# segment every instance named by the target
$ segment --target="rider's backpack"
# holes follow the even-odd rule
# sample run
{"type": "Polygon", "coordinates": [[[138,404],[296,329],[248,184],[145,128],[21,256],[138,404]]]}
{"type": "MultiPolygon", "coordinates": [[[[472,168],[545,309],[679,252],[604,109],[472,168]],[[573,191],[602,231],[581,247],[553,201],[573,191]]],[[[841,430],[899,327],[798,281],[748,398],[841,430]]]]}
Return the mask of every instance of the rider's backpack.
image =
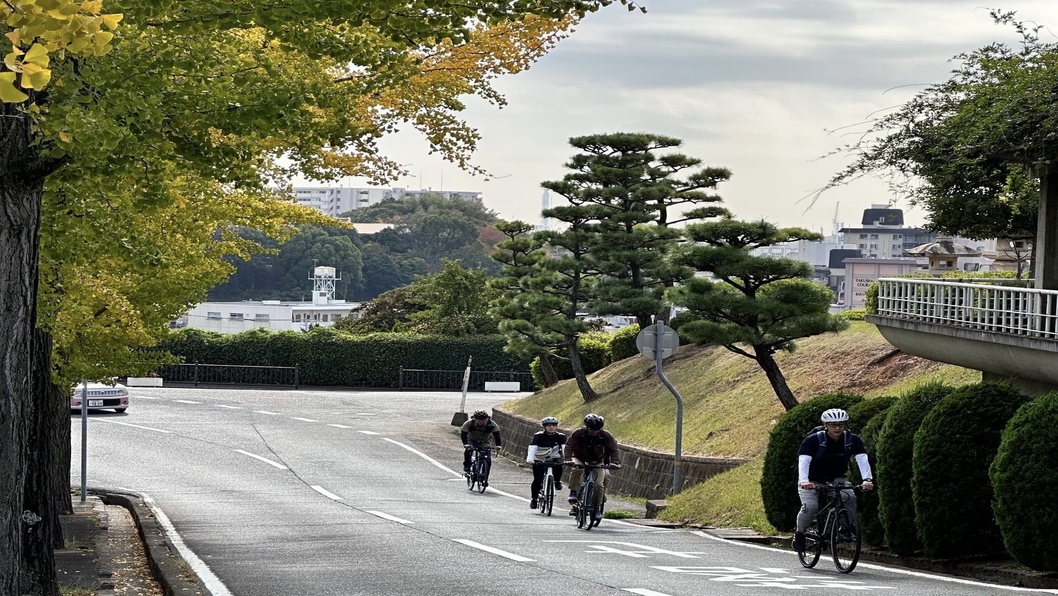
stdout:
{"type": "MultiPolygon", "coordinates": [[[[825,428],[824,426],[816,426],[811,432],[806,435],[806,439],[814,436],[818,441],[818,447],[816,453],[813,457],[821,457],[825,454],[827,439],[825,428]]],[[[847,428],[844,432],[844,455],[847,457],[851,456],[852,448],[852,434],[847,428]]]]}

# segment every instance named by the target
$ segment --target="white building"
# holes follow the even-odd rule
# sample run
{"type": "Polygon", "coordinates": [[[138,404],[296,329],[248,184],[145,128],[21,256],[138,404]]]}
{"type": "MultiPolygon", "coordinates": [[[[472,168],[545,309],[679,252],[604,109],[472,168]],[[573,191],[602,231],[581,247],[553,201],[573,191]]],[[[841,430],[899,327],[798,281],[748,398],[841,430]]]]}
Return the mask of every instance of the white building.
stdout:
{"type": "Polygon", "coordinates": [[[206,302],[197,305],[173,324],[174,328],[189,327],[228,334],[261,328],[276,331],[292,330],[304,331],[317,326],[328,327],[345,317],[352,316],[352,312],[359,307],[360,303],[333,300],[336,271],[334,267],[315,267],[313,279],[314,283],[312,302],[291,302],[275,300],[231,302],[206,302]]]}
{"type": "Polygon", "coordinates": [[[421,196],[425,194],[437,194],[449,200],[481,201],[482,192],[456,191],[411,190],[402,188],[386,188],[368,187],[362,188],[340,187],[295,187],[293,190],[295,198],[300,204],[317,210],[332,217],[337,217],[346,212],[380,203],[382,200],[421,196]]]}

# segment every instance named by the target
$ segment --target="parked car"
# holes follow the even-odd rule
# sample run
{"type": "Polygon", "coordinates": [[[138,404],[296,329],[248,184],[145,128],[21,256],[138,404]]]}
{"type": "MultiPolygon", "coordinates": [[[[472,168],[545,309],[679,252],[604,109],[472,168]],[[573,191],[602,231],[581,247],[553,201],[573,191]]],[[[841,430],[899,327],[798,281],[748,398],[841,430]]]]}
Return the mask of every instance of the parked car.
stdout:
{"type": "MultiPolygon", "coordinates": [[[[119,383],[111,385],[90,381],[87,385],[88,401],[87,406],[89,411],[111,409],[118,413],[123,412],[129,407],[129,393],[126,386],[119,383]]],[[[84,392],[84,384],[78,384],[73,389],[70,404],[71,410],[80,410],[82,406],[82,399],[84,392]]]]}

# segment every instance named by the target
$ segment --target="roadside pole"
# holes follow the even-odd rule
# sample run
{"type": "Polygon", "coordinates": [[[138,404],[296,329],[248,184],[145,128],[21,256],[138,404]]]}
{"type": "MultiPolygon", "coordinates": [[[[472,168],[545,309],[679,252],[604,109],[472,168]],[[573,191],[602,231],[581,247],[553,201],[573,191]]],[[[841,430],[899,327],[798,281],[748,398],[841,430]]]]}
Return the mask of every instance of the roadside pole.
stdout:
{"type": "Polygon", "coordinates": [[[86,473],[87,451],[87,420],[88,404],[87,381],[82,379],[81,414],[81,469],[80,502],[85,504],[86,500],[86,491],[87,477],[86,473]]]}
{"type": "Polygon", "coordinates": [[[679,338],[675,331],[659,320],[655,325],[641,330],[637,337],[636,344],[642,356],[655,361],[655,371],[657,375],[675,398],[677,406],[672,495],[680,494],[682,488],[682,431],[683,409],[682,397],[663,373],[663,359],[675,353],[679,345],[679,338]]]}
{"type": "Polygon", "coordinates": [[[465,410],[465,405],[471,371],[472,355],[468,357],[468,362],[464,374],[462,384],[462,397],[459,411],[454,414],[451,423],[454,426],[460,426],[468,420],[468,416],[465,410]]]}

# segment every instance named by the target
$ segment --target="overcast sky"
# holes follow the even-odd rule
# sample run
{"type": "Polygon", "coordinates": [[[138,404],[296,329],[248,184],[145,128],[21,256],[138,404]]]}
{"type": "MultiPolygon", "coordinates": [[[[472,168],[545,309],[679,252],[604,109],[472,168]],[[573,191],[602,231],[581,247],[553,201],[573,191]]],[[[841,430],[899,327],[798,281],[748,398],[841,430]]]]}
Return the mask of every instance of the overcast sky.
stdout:
{"type": "MultiPolygon", "coordinates": [[[[850,140],[866,119],[903,103],[927,85],[948,79],[954,55],[996,41],[1017,42],[1011,28],[993,25],[988,9],[1016,10],[1020,18],[1058,29],[1058,4],[1051,0],[1024,0],[1015,5],[984,5],[972,0],[645,0],[647,15],[614,6],[587,17],[578,30],[530,70],[496,84],[511,104],[501,110],[474,102],[464,116],[483,134],[475,162],[497,176],[491,180],[470,176],[426,153],[426,144],[405,133],[382,143],[393,159],[410,165],[411,175],[393,186],[483,192],[485,205],[507,219],[539,222],[543,181],[560,179],[566,172],[563,165],[574,152],[567,142],[571,136],[616,132],[648,132],[683,138],[681,152],[733,171],[732,179],[718,188],[726,206],[740,219],[764,218],[780,226],[800,226],[829,233],[837,209],[839,222],[857,226],[864,207],[895,200],[910,224],[920,224],[926,216],[890,194],[882,181],[865,180],[823,194],[811,208],[802,198],[824,185],[847,162],[841,157],[820,158],[850,140]]],[[[366,186],[361,180],[345,179],[344,185],[366,186]]],[[[1054,34],[1044,32],[1044,41],[1055,41],[1054,34]]]]}

